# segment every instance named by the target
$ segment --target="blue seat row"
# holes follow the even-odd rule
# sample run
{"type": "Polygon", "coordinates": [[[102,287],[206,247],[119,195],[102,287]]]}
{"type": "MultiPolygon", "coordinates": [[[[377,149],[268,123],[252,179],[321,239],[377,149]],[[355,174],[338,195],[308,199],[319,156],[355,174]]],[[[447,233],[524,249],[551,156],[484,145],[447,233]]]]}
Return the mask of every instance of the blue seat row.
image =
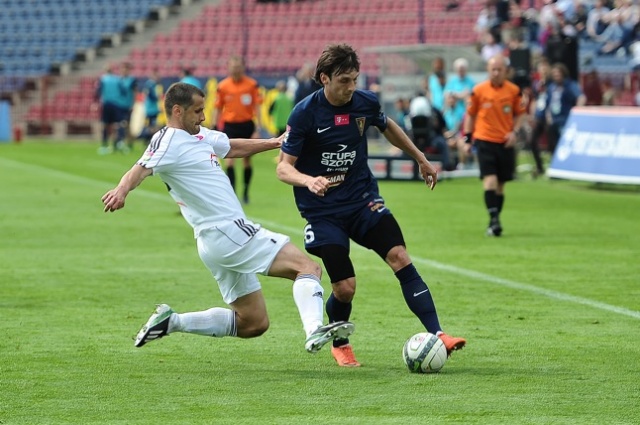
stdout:
{"type": "Polygon", "coordinates": [[[19,76],[45,74],[49,72],[53,63],[74,60],[78,48],[85,48],[98,45],[105,33],[117,33],[123,31],[130,20],[146,18],[154,7],[173,4],[173,0],[0,0],[0,75],[5,76],[15,75],[19,76]]]}

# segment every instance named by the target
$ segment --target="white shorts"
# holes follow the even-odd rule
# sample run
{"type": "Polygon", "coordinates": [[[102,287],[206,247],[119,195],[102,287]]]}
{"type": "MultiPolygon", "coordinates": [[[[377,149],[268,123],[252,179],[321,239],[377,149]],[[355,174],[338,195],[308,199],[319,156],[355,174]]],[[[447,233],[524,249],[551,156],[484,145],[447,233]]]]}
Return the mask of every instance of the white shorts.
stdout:
{"type": "Polygon", "coordinates": [[[232,222],[202,231],[196,239],[199,256],[216,280],[225,303],[230,304],[241,297],[260,290],[261,286],[256,274],[266,274],[269,270],[278,253],[290,240],[288,236],[269,231],[245,220],[241,227],[232,222]]]}

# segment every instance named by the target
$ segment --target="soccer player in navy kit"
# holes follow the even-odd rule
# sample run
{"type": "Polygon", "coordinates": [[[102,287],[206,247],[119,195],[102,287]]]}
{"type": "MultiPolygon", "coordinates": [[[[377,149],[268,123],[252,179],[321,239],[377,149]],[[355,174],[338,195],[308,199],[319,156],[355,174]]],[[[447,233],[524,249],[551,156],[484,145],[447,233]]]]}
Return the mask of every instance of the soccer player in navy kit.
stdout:
{"type": "MultiPolygon", "coordinates": [[[[431,293],[413,265],[407,252],[401,229],[379,194],[378,185],[369,168],[366,132],[371,125],[378,128],[389,142],[416,160],[422,177],[431,190],[436,186],[437,171],[395,122],[385,116],[374,92],[356,89],[360,65],[356,52],[348,44],[328,45],[318,60],[314,79],[324,87],[295,105],[288,122],[288,133],[282,145],[277,174],[279,179],[294,186],[294,196],[298,209],[307,222],[305,229],[305,247],[308,252],[321,258],[332,283],[332,293],[326,303],[326,309],[330,322],[349,319],[356,286],[354,267],[349,257],[349,239],[376,252],[391,267],[400,283],[403,295],[410,309],[420,320],[428,331],[439,336],[445,344],[448,354],[465,346],[465,339],[452,337],[442,332],[431,293]]],[[[348,339],[336,339],[332,348],[332,354],[340,366],[353,367],[359,366],[348,339]]]]}

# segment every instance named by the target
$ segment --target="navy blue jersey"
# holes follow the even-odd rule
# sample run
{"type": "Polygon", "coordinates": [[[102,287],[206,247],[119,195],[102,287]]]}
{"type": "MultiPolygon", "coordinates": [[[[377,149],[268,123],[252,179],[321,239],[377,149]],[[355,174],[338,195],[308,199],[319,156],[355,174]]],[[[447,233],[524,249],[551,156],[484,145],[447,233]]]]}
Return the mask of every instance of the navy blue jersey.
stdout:
{"type": "Polygon", "coordinates": [[[302,173],[313,176],[323,176],[329,180],[331,185],[323,198],[309,191],[307,187],[294,187],[294,195],[297,206],[302,216],[306,218],[344,213],[367,202],[370,196],[378,193],[378,186],[368,166],[368,153],[366,133],[370,126],[376,126],[381,132],[387,129],[387,119],[375,94],[369,91],[356,90],[350,102],[343,106],[337,107],[329,104],[322,89],[309,96],[295,106],[288,120],[289,130],[281,148],[284,153],[297,157],[295,168],[302,173]]]}

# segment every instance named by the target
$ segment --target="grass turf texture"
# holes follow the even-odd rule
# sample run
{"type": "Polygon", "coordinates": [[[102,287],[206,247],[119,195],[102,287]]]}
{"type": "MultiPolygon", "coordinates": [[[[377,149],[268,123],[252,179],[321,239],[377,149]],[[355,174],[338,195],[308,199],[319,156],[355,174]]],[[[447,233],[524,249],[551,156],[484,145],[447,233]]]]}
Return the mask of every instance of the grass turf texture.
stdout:
{"type": "MultiPolygon", "coordinates": [[[[352,251],[359,284],[352,317],[357,326],[352,341],[362,369],[337,368],[327,349],[314,356],[303,351],[304,338],[288,281],[261,277],[272,324],[266,335],[253,340],[217,339],[179,333],[136,350],[132,338],[151,313],[155,303],[166,302],[180,312],[223,306],[216,284],[198,258],[192,234],[158,178],[149,178],[129,196],[125,209],[112,214],[103,214],[100,198],[136,160],[141,151],[127,155],[96,156],[94,143],[30,143],[0,146],[0,313],[4,321],[0,346],[0,424],[312,424],[401,424],[411,422],[482,424],[638,424],[640,384],[638,378],[640,309],[638,216],[640,197],[637,188],[605,187],[572,182],[522,179],[507,186],[502,239],[484,237],[487,220],[478,179],[442,181],[433,193],[417,182],[382,182],[381,192],[402,226],[413,260],[432,290],[443,326],[450,333],[468,338],[468,347],[451,357],[439,375],[409,374],[400,355],[405,340],[423,328],[405,305],[392,272],[373,253],[354,246],[352,251]]],[[[253,188],[246,214],[267,227],[289,235],[300,246],[303,223],[294,206],[290,188],[276,180],[272,152],[256,156],[253,188]]],[[[326,275],[322,281],[328,295],[330,289],[326,275]]]]}

